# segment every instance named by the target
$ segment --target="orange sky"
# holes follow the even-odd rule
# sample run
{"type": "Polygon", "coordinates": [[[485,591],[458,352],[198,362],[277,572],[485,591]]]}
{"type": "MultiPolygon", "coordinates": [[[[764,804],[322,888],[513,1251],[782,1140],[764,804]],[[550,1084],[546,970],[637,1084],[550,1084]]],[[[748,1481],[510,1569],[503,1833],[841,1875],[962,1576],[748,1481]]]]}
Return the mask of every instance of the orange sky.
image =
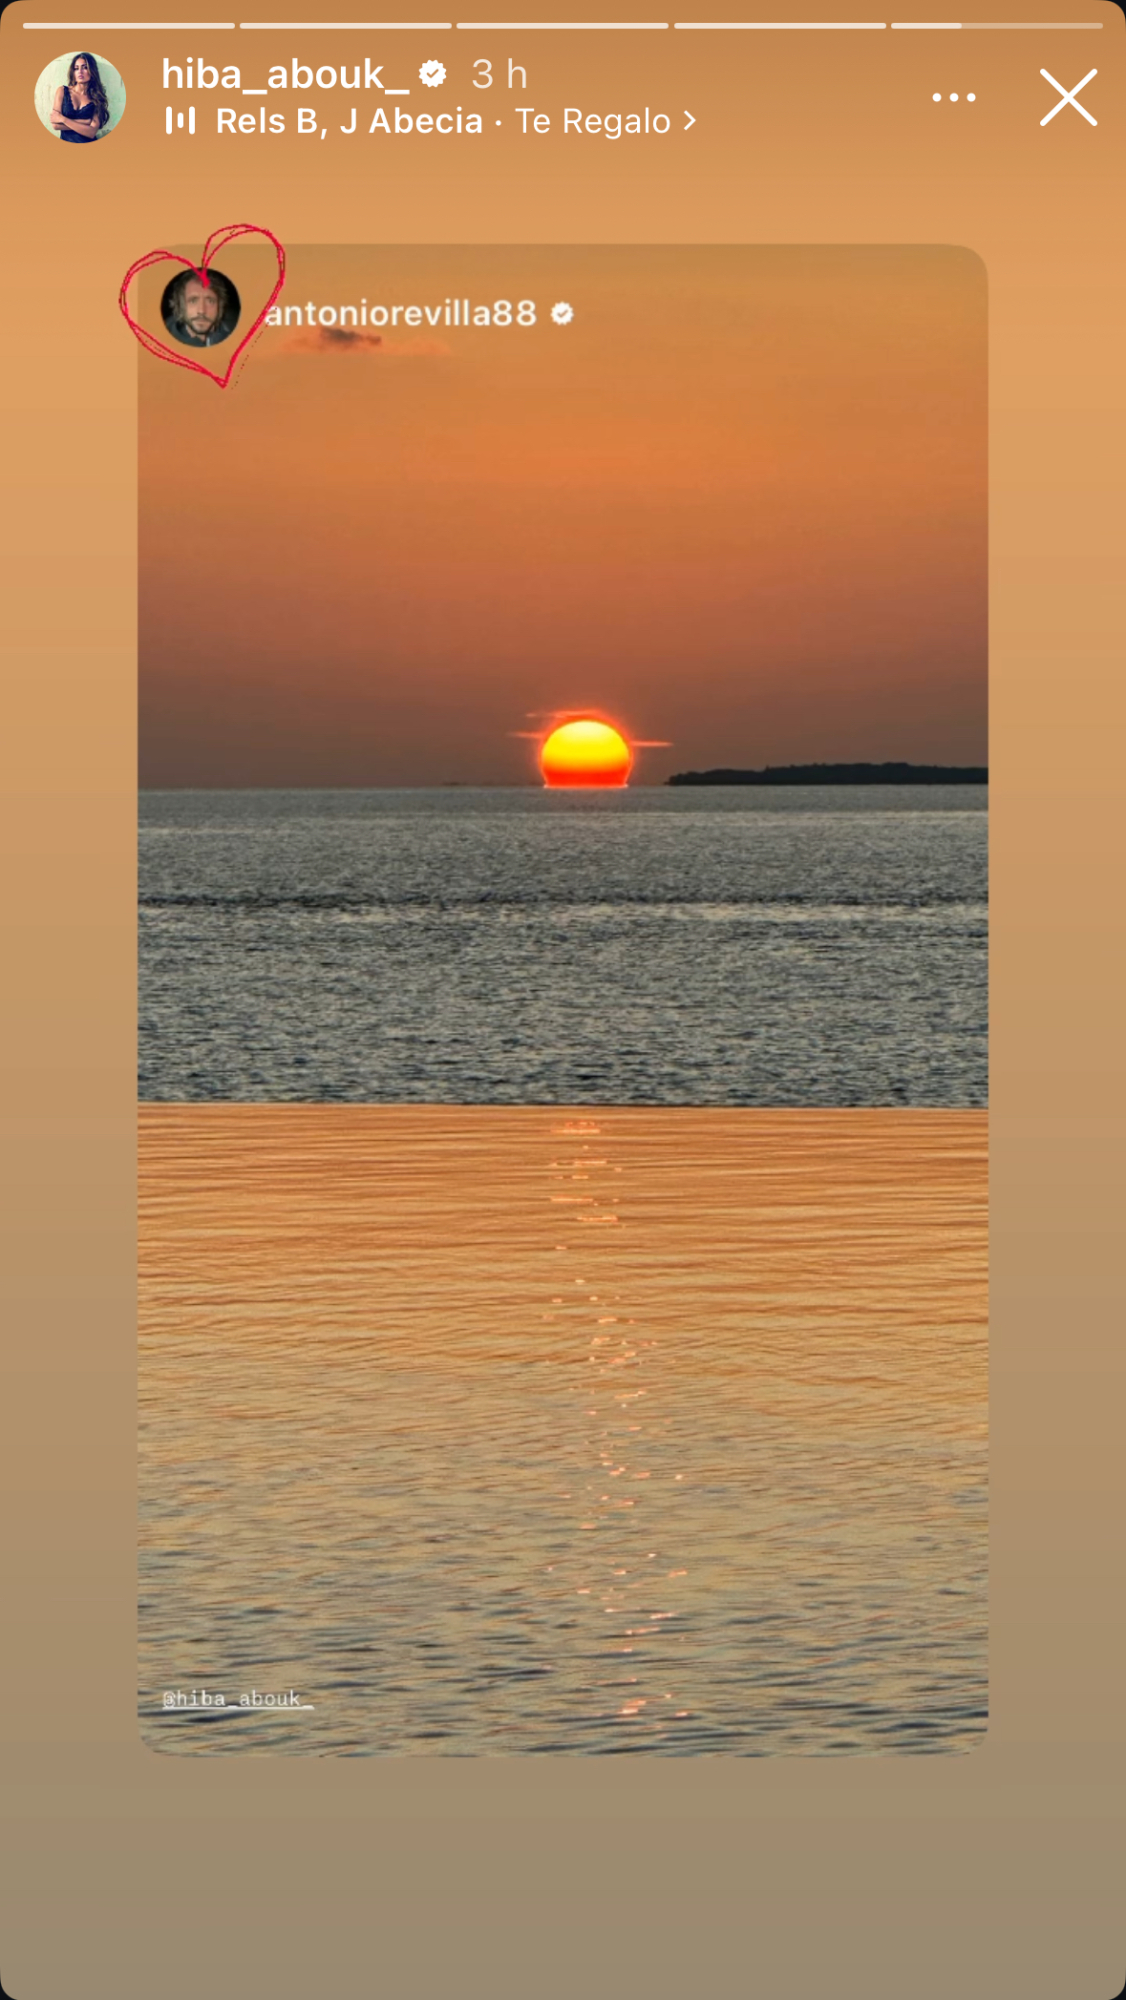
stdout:
{"type": "MultiPolygon", "coordinates": [[[[846,760],[986,761],[986,278],[981,264],[959,249],[676,248],[440,249],[413,246],[292,251],[283,304],[439,304],[448,296],[537,300],[536,327],[397,330],[380,347],[292,329],[264,331],[230,391],[140,355],[142,785],[390,785],[537,782],[535,744],[520,737],[560,711],[591,709],[671,748],[639,752],[634,785],[694,766],[846,760]],[[558,329],[547,316],[557,298],[574,305],[574,323],[558,329]]],[[[249,300],[265,293],[263,253],[235,248],[221,263],[249,300]]]]}

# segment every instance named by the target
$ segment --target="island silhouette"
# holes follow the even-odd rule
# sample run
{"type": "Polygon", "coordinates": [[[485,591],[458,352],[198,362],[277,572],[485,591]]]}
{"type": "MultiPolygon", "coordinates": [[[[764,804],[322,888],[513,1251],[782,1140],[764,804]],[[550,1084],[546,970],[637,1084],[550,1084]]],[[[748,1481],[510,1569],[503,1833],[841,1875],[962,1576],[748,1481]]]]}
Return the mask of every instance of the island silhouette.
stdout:
{"type": "Polygon", "coordinates": [[[881,763],[812,763],[750,769],[721,768],[673,774],[666,781],[669,786],[702,785],[730,786],[735,785],[921,785],[988,784],[987,766],[957,766],[918,764],[897,761],[881,763]]]}

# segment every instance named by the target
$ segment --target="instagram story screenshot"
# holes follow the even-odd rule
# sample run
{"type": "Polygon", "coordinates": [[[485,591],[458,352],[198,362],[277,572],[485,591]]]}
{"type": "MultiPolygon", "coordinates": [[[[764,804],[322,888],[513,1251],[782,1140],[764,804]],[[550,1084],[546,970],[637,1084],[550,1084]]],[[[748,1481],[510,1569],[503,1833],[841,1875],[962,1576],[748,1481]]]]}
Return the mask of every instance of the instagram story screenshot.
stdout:
{"type": "Polygon", "coordinates": [[[8,310],[4,322],[5,784],[4,1703],[0,1726],[0,1994],[7,2000],[297,2000],[574,2000],[810,2000],[828,1988],[861,2000],[1113,2000],[1126,1986],[1123,1381],[1121,964],[1126,15],[1108,0],[1030,20],[1017,0],[970,20],[642,16],[452,20],[280,19],[57,19],[24,0],[0,12],[8,310]]]}

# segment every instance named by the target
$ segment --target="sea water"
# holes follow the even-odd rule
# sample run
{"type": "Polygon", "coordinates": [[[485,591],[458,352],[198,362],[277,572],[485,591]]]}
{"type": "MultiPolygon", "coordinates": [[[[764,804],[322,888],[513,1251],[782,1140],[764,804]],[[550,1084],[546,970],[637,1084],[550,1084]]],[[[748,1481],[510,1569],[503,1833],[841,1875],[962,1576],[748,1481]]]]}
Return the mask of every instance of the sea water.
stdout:
{"type": "Polygon", "coordinates": [[[140,1710],[145,1741],[161,1750],[259,1754],[871,1754],[965,1751],[982,1738],[986,1707],[986,1114],[979,1111],[570,1110],[416,1106],[145,1105],[140,1122],[141,1460],[140,1710]],[[299,1707],[246,1709],[241,1697],[293,1693],[299,1707]],[[223,1695],[223,1705],[166,1709],[166,1695],[223,1695]]]}
{"type": "Polygon", "coordinates": [[[984,1106],[987,1088],[987,819],[984,787],[733,787],[574,792],[534,790],[152,792],[142,795],[140,887],[140,1096],[152,1100],[732,1106],[984,1106]]]}

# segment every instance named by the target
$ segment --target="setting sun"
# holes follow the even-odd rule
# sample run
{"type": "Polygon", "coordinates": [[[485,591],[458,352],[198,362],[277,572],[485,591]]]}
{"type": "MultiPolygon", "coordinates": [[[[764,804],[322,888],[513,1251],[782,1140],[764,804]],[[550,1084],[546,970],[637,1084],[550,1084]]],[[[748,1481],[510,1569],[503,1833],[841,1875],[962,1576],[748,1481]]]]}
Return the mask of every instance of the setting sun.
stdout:
{"type": "Polygon", "coordinates": [[[549,787],[622,787],[627,785],[633,762],[633,752],[623,735],[610,724],[591,718],[582,718],[569,721],[554,729],[543,743],[540,752],[540,766],[545,785],[549,787]]]}

